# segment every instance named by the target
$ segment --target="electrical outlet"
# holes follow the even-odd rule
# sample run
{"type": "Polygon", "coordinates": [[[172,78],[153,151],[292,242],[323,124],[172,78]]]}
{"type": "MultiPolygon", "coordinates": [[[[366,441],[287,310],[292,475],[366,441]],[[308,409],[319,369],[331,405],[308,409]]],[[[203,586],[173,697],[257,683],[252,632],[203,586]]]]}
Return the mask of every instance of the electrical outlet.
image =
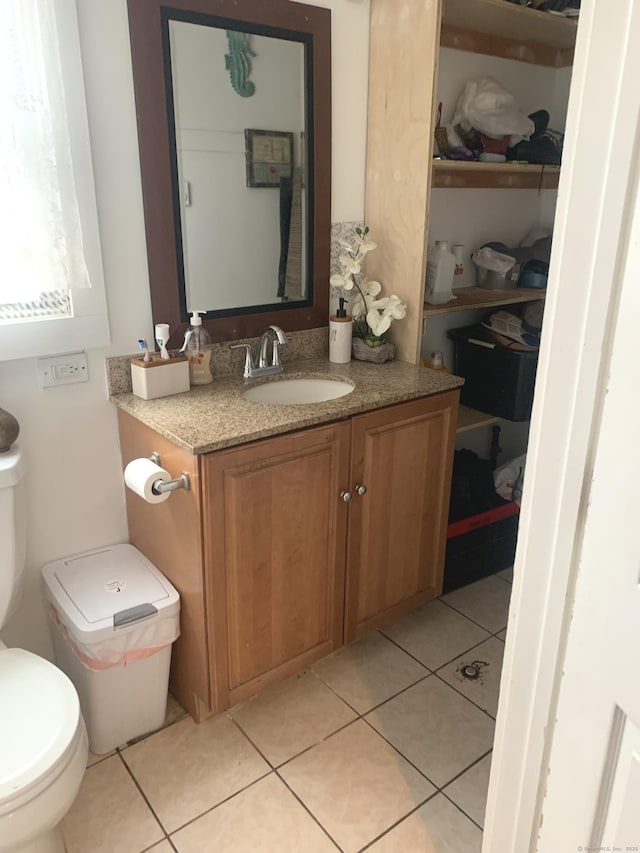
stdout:
{"type": "Polygon", "coordinates": [[[68,353],[50,357],[38,359],[38,369],[42,387],[44,388],[75,383],[89,381],[86,353],[80,352],[68,353]]]}

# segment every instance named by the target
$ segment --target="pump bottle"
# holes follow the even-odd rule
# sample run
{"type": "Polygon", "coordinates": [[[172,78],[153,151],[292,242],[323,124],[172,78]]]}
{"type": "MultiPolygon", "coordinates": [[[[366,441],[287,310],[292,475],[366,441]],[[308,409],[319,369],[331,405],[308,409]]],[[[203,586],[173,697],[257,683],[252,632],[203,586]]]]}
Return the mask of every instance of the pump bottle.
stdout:
{"type": "Polygon", "coordinates": [[[352,327],[352,317],[347,315],[345,307],[345,299],[341,297],[339,300],[339,307],[335,315],[330,316],[329,329],[329,360],[333,363],[347,363],[351,361],[352,327]]]}
{"type": "Polygon", "coordinates": [[[202,319],[200,315],[207,312],[201,311],[192,311],[191,326],[192,333],[188,341],[185,353],[189,362],[190,385],[204,385],[213,382],[213,376],[210,368],[211,350],[211,338],[202,325],[202,319]]]}

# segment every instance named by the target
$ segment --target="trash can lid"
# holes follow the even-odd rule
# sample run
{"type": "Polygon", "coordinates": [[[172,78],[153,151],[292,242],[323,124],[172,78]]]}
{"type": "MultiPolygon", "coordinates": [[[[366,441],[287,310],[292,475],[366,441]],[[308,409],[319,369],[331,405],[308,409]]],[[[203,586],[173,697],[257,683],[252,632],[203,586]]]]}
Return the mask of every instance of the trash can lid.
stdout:
{"type": "Polygon", "coordinates": [[[73,634],[86,640],[93,636],[96,641],[104,631],[125,630],[141,621],[175,614],[178,619],[179,599],[177,591],[149,560],[134,547],[127,544],[119,544],[55,561],[46,565],[42,571],[47,597],[73,634]]]}

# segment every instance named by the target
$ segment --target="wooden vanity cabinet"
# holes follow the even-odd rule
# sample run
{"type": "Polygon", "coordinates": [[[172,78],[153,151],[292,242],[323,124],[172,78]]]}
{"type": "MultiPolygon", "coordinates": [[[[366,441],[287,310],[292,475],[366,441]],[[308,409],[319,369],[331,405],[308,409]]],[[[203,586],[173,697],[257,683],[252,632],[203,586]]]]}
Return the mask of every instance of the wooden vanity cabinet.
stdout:
{"type": "Polygon", "coordinates": [[[196,720],[240,702],[264,687],[299,670],[351,640],[436,597],[441,592],[451,470],[458,400],[457,390],[380,409],[340,421],[199,456],[190,455],[125,413],[119,412],[123,463],[158,450],[162,464],[175,478],[186,469],[192,478],[192,492],[175,491],[166,503],[150,505],[126,489],[130,539],[172,581],[182,596],[181,635],[174,647],[170,688],[196,720]]]}
{"type": "Polygon", "coordinates": [[[216,705],[226,708],[258,691],[261,687],[306,666],[342,645],[347,518],[347,506],[338,495],[348,486],[350,425],[348,421],[277,437],[202,457],[203,504],[207,509],[203,522],[205,565],[208,573],[207,604],[210,657],[219,676],[215,683],[216,705]]]}
{"type": "Polygon", "coordinates": [[[438,596],[442,588],[452,464],[459,393],[451,392],[354,417],[352,423],[352,471],[353,497],[350,510],[349,549],[346,592],[345,643],[353,640],[438,596]],[[366,488],[364,495],[358,494],[358,486],[366,488]]]}

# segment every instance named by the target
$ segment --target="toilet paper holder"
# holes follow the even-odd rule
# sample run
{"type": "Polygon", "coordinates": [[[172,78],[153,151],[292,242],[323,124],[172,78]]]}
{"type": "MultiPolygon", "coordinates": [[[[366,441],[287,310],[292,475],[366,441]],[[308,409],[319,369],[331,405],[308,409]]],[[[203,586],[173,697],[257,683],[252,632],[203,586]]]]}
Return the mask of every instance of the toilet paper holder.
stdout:
{"type": "MultiPolygon", "coordinates": [[[[152,484],[152,491],[157,494],[161,494],[179,489],[190,490],[190,479],[187,473],[183,472],[179,478],[166,482],[162,480],[158,480],[152,484]]],[[[160,457],[157,452],[153,452],[149,458],[155,465],[160,465],[160,457]]]]}

